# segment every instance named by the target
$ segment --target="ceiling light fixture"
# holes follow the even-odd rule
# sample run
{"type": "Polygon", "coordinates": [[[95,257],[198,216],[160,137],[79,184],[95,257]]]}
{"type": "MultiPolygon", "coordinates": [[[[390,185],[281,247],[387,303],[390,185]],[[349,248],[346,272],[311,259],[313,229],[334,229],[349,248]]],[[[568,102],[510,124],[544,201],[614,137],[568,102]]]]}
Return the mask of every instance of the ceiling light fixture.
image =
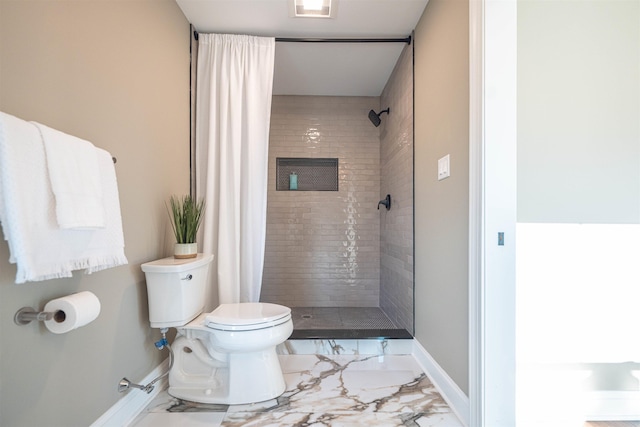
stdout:
{"type": "Polygon", "coordinates": [[[302,0],[302,5],[304,10],[319,11],[323,10],[323,0],[302,0]]]}
{"type": "Polygon", "coordinates": [[[336,9],[335,4],[336,0],[293,0],[293,16],[296,17],[329,18],[334,18],[336,9]]]}

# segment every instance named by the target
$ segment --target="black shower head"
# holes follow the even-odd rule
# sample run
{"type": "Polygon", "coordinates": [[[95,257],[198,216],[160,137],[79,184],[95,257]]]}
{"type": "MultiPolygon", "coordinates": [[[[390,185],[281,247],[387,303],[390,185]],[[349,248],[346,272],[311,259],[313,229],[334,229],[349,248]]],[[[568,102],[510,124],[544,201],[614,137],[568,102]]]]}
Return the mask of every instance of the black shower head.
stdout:
{"type": "Polygon", "coordinates": [[[380,113],[376,113],[374,110],[370,110],[368,116],[371,122],[377,127],[380,125],[381,121],[380,116],[383,112],[389,114],[390,109],[388,108],[384,110],[383,109],[380,113]]]}

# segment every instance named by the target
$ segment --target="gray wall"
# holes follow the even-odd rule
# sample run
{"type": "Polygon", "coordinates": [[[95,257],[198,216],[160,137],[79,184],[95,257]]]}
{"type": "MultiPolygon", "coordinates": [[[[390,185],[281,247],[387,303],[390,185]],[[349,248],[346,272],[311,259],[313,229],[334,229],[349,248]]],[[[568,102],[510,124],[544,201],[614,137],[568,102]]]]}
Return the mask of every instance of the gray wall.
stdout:
{"type": "Polygon", "coordinates": [[[139,264],[167,255],[170,242],[164,202],[173,193],[189,192],[189,25],[173,0],[107,1],[18,1],[2,0],[0,7],[0,110],[28,120],[35,120],[88,140],[112,153],[119,160],[116,164],[128,265],[89,275],[76,274],[73,278],[14,285],[15,266],[8,263],[9,253],[5,240],[0,240],[0,424],[4,426],[88,426],[121,397],[116,390],[117,381],[125,375],[133,381],[140,380],[167,357],[152,346],[159,334],[148,327],[145,284],[139,264]],[[52,335],[41,324],[18,326],[13,323],[13,314],[24,305],[41,308],[51,299],[84,290],[95,292],[102,304],[101,314],[93,323],[64,335],[52,335]]]}
{"type": "Polygon", "coordinates": [[[380,188],[379,158],[380,154],[379,129],[373,126],[367,116],[369,110],[378,108],[379,98],[373,97],[273,96],[270,137],[266,250],[261,300],[296,307],[312,306],[319,307],[377,307],[379,302],[380,249],[379,242],[379,224],[380,212],[376,209],[380,188]],[[276,157],[339,158],[339,191],[275,191],[276,157]]]}
{"type": "Polygon", "coordinates": [[[415,337],[464,392],[468,393],[468,215],[469,94],[468,1],[430,0],[415,32],[415,314],[415,337]],[[437,160],[448,154],[451,162],[451,177],[437,181],[437,160]]]}
{"type": "Polygon", "coordinates": [[[392,195],[392,208],[389,212],[381,208],[380,215],[380,306],[395,324],[413,333],[414,313],[413,257],[413,150],[413,44],[405,47],[381,96],[380,109],[390,108],[390,115],[383,114],[380,129],[380,200],[388,194],[392,195]]]}

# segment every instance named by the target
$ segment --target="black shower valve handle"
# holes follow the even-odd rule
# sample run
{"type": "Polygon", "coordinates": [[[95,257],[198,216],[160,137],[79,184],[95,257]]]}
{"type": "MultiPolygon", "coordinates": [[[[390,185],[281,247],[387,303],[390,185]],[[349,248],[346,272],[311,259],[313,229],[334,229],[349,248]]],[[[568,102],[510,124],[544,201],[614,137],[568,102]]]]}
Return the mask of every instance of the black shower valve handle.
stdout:
{"type": "Polygon", "coordinates": [[[379,211],[381,205],[385,206],[386,210],[390,210],[391,204],[391,197],[388,193],[386,197],[386,198],[380,201],[379,202],[377,208],[379,211]]]}

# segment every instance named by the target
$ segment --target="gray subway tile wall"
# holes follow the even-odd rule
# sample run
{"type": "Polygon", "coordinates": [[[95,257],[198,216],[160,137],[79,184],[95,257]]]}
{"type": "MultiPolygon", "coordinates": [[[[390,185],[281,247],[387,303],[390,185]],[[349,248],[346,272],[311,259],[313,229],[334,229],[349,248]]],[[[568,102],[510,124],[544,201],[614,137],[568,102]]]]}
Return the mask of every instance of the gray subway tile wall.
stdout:
{"type": "Polygon", "coordinates": [[[370,109],[379,109],[379,97],[370,97],[273,96],[270,138],[266,248],[261,301],[278,303],[293,307],[379,307],[380,282],[380,213],[377,209],[380,191],[380,147],[379,128],[373,126],[367,116],[370,109]],[[277,157],[306,158],[339,158],[339,191],[276,191],[276,161],[277,157]]]}
{"type": "Polygon", "coordinates": [[[380,261],[381,265],[380,278],[380,306],[385,313],[396,325],[414,334],[413,297],[413,150],[413,46],[409,45],[405,47],[381,96],[381,109],[391,108],[389,116],[383,115],[380,137],[380,173],[381,179],[380,198],[384,198],[389,193],[392,197],[392,209],[380,215],[380,261]]]}

